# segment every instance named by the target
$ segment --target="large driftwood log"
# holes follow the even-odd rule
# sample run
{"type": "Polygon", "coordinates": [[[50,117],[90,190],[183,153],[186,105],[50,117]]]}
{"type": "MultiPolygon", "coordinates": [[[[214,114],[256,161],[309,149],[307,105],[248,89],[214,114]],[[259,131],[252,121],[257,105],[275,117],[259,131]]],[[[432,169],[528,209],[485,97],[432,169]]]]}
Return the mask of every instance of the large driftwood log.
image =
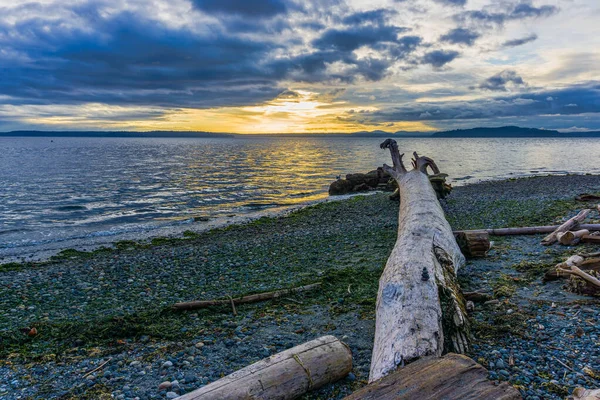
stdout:
{"type": "MultiPolygon", "coordinates": [[[[551,233],[561,226],[558,225],[553,225],[549,226],[520,227],[508,228],[498,228],[492,229],[472,230],[456,231],[453,233],[457,234],[461,232],[477,232],[486,231],[489,235],[498,236],[521,235],[530,235],[547,233],[551,233]]],[[[590,231],[600,231],[600,224],[579,224],[578,227],[580,229],[586,229],[590,231]]]]}
{"type": "Polygon", "coordinates": [[[448,354],[440,359],[432,357],[419,360],[361,389],[343,400],[437,400],[441,399],[466,400],[480,400],[484,399],[505,400],[516,400],[522,398],[519,391],[506,382],[495,384],[487,378],[488,373],[486,369],[468,357],[455,354],[448,354]]]}
{"type": "Polygon", "coordinates": [[[394,167],[384,166],[384,170],[398,182],[401,200],[400,204],[398,237],[379,282],[379,288],[376,309],[376,329],[369,381],[373,382],[395,370],[399,366],[418,358],[430,355],[441,356],[443,351],[464,352],[468,345],[468,327],[465,304],[456,280],[456,271],[465,261],[425,171],[429,166],[436,174],[440,172],[433,160],[414,154],[413,170],[407,171],[402,162],[402,158],[395,141],[388,139],[380,147],[390,149],[394,167]]]}
{"type": "Polygon", "coordinates": [[[208,385],[177,398],[181,400],[214,400],[218,399],[239,400],[253,399],[258,400],[282,400],[295,399],[309,391],[338,380],[347,375],[352,369],[352,354],[346,345],[333,336],[325,336],[277,354],[246,367],[208,385]]]}
{"type": "Polygon", "coordinates": [[[308,285],[294,288],[254,294],[235,298],[211,300],[203,300],[187,302],[182,302],[174,304],[172,308],[176,310],[192,310],[222,305],[239,304],[258,302],[272,299],[276,299],[286,295],[309,291],[317,288],[321,286],[321,283],[316,283],[308,285]]]}
{"type": "Polygon", "coordinates": [[[566,245],[573,245],[579,242],[582,237],[590,234],[589,230],[585,229],[574,231],[570,231],[558,233],[556,237],[561,244],[566,245]]]}
{"type": "Polygon", "coordinates": [[[577,226],[584,221],[587,216],[591,211],[590,209],[585,209],[580,211],[577,215],[571,218],[561,225],[554,231],[549,235],[545,237],[542,241],[542,245],[551,245],[557,241],[557,234],[562,232],[566,232],[577,226]]]}

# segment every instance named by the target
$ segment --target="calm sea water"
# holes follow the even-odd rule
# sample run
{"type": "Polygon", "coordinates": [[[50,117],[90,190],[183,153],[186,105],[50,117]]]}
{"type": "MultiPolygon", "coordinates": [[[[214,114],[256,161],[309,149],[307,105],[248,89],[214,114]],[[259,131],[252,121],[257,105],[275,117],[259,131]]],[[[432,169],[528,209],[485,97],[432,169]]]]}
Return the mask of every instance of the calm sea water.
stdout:
{"type": "MultiPolygon", "coordinates": [[[[152,234],[164,234],[165,229],[181,230],[208,224],[199,220],[207,217],[219,219],[284,208],[326,198],[328,185],[339,175],[372,170],[389,160],[389,152],[378,149],[381,139],[337,137],[318,138],[253,137],[225,139],[70,138],[0,138],[0,257],[31,254],[40,249],[65,247],[69,241],[78,240],[79,245],[96,241],[112,241],[152,234]]],[[[600,173],[600,141],[592,139],[399,139],[399,147],[410,155],[415,150],[436,160],[441,170],[449,175],[455,185],[497,178],[555,173],[600,173]]]]}

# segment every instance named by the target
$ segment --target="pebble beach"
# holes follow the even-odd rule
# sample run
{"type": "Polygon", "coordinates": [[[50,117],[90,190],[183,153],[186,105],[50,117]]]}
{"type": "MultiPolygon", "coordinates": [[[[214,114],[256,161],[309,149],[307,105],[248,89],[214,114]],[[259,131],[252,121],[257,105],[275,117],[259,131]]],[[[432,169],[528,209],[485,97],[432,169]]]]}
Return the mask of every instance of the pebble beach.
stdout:
{"type": "MultiPolygon", "coordinates": [[[[187,232],[181,237],[119,242],[112,247],[88,252],[68,249],[43,262],[0,264],[0,399],[169,399],[184,394],[270,355],[324,335],[334,335],[349,345],[353,355],[354,371],[343,380],[306,395],[304,399],[341,399],[367,383],[374,330],[377,282],[396,238],[398,205],[382,193],[314,205],[283,216],[267,217],[202,233],[187,232]],[[236,314],[226,306],[178,313],[169,307],[175,302],[224,298],[300,286],[321,281],[322,289],[264,302],[237,306],[236,314]]],[[[596,245],[542,247],[538,236],[493,237],[493,247],[486,258],[469,260],[458,276],[464,290],[489,292],[495,301],[477,305],[471,314],[473,339],[469,356],[487,368],[492,381],[507,381],[519,389],[525,399],[563,399],[577,387],[600,388],[600,376],[583,371],[600,371],[600,299],[566,292],[561,281],[542,283],[544,271],[576,252],[599,251],[596,245]]],[[[600,175],[566,175],[484,182],[455,188],[442,205],[454,230],[557,224],[592,205],[573,200],[580,193],[600,193],[600,175]]],[[[598,223],[600,218],[595,211],[588,221],[598,223]]]]}

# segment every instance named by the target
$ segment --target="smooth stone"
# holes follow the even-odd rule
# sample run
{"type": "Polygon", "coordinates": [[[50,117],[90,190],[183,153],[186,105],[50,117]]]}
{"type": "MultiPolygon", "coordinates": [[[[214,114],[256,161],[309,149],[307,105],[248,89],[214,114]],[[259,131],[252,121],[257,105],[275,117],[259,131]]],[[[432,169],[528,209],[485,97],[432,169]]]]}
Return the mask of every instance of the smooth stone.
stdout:
{"type": "Polygon", "coordinates": [[[167,361],[162,364],[163,369],[164,368],[169,368],[173,366],[173,362],[169,361],[167,361]]]}
{"type": "Polygon", "coordinates": [[[170,381],[164,381],[166,382],[162,382],[158,387],[159,390],[165,390],[171,388],[172,385],[170,381]]]}
{"type": "Polygon", "coordinates": [[[166,398],[169,399],[174,399],[176,398],[180,396],[177,393],[173,392],[167,392],[166,394],[166,398]]]}

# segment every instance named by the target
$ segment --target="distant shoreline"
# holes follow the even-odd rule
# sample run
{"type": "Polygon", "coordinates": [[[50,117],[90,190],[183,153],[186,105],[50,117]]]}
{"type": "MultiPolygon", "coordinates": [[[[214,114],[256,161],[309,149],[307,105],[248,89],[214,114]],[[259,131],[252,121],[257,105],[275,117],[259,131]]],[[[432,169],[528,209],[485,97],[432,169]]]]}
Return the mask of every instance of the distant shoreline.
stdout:
{"type": "Polygon", "coordinates": [[[199,131],[147,131],[143,132],[129,131],[52,131],[22,130],[6,132],[0,132],[0,137],[85,137],[108,138],[224,138],[257,137],[338,137],[342,136],[365,138],[483,138],[600,138],[600,131],[572,132],[561,132],[557,130],[551,130],[532,128],[525,128],[513,126],[491,127],[483,127],[431,132],[417,132],[399,131],[395,132],[377,131],[364,131],[348,133],[263,133],[255,134],[223,133],[199,131]]]}

